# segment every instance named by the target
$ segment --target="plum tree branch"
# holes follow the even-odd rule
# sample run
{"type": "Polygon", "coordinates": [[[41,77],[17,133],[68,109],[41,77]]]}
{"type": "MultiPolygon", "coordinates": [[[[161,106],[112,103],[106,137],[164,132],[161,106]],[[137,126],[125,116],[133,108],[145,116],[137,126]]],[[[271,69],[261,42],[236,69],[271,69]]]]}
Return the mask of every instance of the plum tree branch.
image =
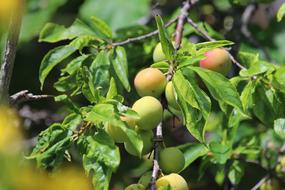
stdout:
{"type": "MultiPolygon", "coordinates": [[[[199,28],[199,26],[189,17],[187,17],[187,22],[199,33],[200,33],[202,37],[210,41],[216,41],[215,39],[210,36],[207,32],[199,28]]],[[[229,54],[231,61],[241,69],[247,69],[239,63],[230,52],[229,54]]]]}
{"type": "Polygon", "coordinates": [[[159,162],[158,164],[159,154],[159,146],[162,141],[163,143],[162,127],[162,123],[161,121],[157,127],[156,126],[156,131],[154,141],[153,163],[152,178],[151,176],[150,188],[151,190],[155,190],[156,188],[156,180],[160,171],[159,162]]]}
{"type": "Polygon", "coordinates": [[[258,190],[263,183],[267,180],[268,176],[266,176],[262,178],[255,186],[250,189],[252,190],[258,190]]]}
{"type": "Polygon", "coordinates": [[[175,45],[174,45],[176,50],[178,50],[180,47],[182,39],[183,34],[184,26],[185,21],[189,14],[189,10],[191,6],[191,2],[189,1],[185,1],[183,6],[181,10],[181,13],[178,18],[177,23],[175,34],[175,45]]]}
{"type": "Polygon", "coordinates": [[[55,96],[49,95],[35,95],[31,93],[30,94],[28,90],[25,90],[21,91],[11,96],[10,95],[10,99],[9,101],[11,105],[19,104],[20,103],[33,100],[37,100],[49,98],[53,98],[55,96]]]}
{"type": "Polygon", "coordinates": [[[8,100],[9,89],[14,63],[17,47],[18,41],[21,25],[22,14],[22,10],[21,10],[24,4],[24,0],[20,0],[19,3],[18,7],[15,7],[20,10],[14,10],[12,14],[11,15],[9,27],[8,32],[8,36],[6,42],[6,46],[4,52],[3,63],[1,64],[0,73],[0,101],[4,101],[8,100]]]}
{"type": "MultiPolygon", "coordinates": [[[[156,132],[154,140],[154,152],[152,176],[150,184],[150,190],[156,190],[156,182],[160,169],[158,161],[159,159],[159,146],[162,141],[163,143],[162,123],[161,121],[158,126],[156,128],[156,132]]],[[[176,21],[177,19],[177,22],[175,34],[175,48],[177,51],[180,47],[183,35],[183,33],[185,21],[188,16],[188,14],[189,10],[194,3],[198,2],[197,0],[193,0],[193,1],[188,0],[183,3],[183,7],[181,9],[181,14],[174,20],[176,21]]],[[[167,74],[167,81],[170,81],[173,75],[174,71],[173,65],[171,64],[167,74]]],[[[167,102],[163,96],[161,100],[163,106],[163,110],[167,108],[167,102]]]]}
{"type": "MultiPolygon", "coordinates": [[[[141,41],[148,38],[152,37],[156,35],[158,35],[159,32],[158,29],[156,30],[151,32],[140,36],[129,38],[126,40],[119,42],[115,42],[110,45],[115,46],[119,46],[128,44],[134,42],[141,41]]],[[[166,22],[165,27],[169,27],[170,26],[176,22],[178,18],[177,17],[171,20],[167,23],[166,22]]]]}

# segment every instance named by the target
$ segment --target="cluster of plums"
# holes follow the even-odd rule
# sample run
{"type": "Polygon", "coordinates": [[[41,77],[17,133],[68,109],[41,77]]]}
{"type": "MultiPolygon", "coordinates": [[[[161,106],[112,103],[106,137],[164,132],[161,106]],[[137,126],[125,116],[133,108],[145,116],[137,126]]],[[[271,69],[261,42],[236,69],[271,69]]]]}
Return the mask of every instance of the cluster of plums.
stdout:
{"type": "MultiPolygon", "coordinates": [[[[164,74],[158,68],[147,68],[138,72],[134,80],[134,85],[138,94],[141,98],[136,101],[131,108],[140,116],[138,120],[131,119],[126,117],[121,117],[121,120],[125,122],[130,127],[134,128],[141,138],[143,142],[143,146],[142,155],[150,153],[153,147],[153,134],[152,130],[162,121],[163,115],[163,107],[159,100],[159,99],[164,92],[168,104],[168,108],[176,111],[180,110],[173,85],[171,81],[168,82],[164,74]]],[[[173,147],[169,147],[160,150],[159,157],[159,165],[163,172],[168,175],[162,177],[157,180],[156,185],[161,186],[170,185],[173,190],[187,190],[188,188],[187,183],[182,176],[176,174],[181,171],[185,164],[184,156],[180,149],[173,147]]],[[[226,75],[231,68],[231,63],[227,51],[223,49],[215,49],[206,53],[205,54],[205,59],[200,62],[200,66],[226,75]]],[[[124,143],[125,150],[130,154],[136,156],[141,156],[129,141],[125,133],[119,127],[111,125],[107,125],[106,128],[107,133],[118,143],[124,143]]],[[[162,50],[160,42],[156,47],[153,54],[154,62],[166,61],[166,58],[162,50]]]]}

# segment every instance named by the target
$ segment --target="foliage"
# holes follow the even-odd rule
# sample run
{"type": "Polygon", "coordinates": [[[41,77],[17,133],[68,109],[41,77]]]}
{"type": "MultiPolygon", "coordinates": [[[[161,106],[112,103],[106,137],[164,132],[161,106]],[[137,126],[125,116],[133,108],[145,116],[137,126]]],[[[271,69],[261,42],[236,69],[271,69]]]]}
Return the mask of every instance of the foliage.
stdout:
{"type": "MultiPolygon", "coordinates": [[[[28,158],[36,160],[39,167],[46,169],[54,169],[71,157],[74,148],[80,156],[80,160],[85,171],[92,179],[94,189],[103,190],[110,189],[111,177],[118,169],[123,160],[122,149],[106,131],[106,126],[110,124],[121,129],[141,159],[143,147],[143,140],[136,128],[130,126],[122,117],[128,117],[135,120],[139,118],[138,114],[132,110],[127,94],[133,94],[133,87],[130,81],[131,74],[140,70],[130,60],[135,58],[133,53],[135,48],[140,48],[136,54],[143,57],[138,59],[148,59],[156,41],[145,40],[134,45],[116,45],[116,41],[130,37],[125,31],[136,33],[141,33],[142,27],[137,27],[119,30],[119,28],[134,25],[139,18],[148,14],[148,0],[130,2],[129,7],[133,12],[130,17],[128,10],[123,11],[126,1],[97,1],[87,0],[81,7],[79,12],[83,19],[78,18],[68,27],[55,23],[45,23],[58,8],[67,1],[50,1],[47,9],[39,11],[39,7],[33,13],[29,13],[24,19],[24,35],[33,35],[39,33],[39,42],[55,44],[56,48],[51,49],[44,57],[39,68],[39,79],[43,90],[50,75],[55,68],[60,68],[60,75],[52,86],[58,91],[55,101],[63,104],[67,109],[68,114],[62,122],[53,124],[39,135],[38,143],[28,158]],[[106,6],[113,11],[102,10],[100,6],[106,6]],[[96,16],[89,9],[95,7],[96,16]],[[25,30],[34,30],[36,33],[30,33],[25,30]],[[37,32],[45,22],[41,32],[37,32]],[[124,17],[128,20],[118,20],[124,17]],[[107,15],[111,11],[113,16],[107,15]],[[32,23],[27,25],[27,20],[32,23]]],[[[199,179],[204,178],[208,171],[216,176],[215,181],[219,186],[227,180],[234,185],[239,185],[248,168],[247,160],[257,161],[263,169],[270,171],[276,166],[279,154],[276,150],[280,149],[283,143],[285,134],[285,67],[281,64],[274,64],[262,57],[258,52],[243,48],[237,52],[238,61],[246,68],[227,77],[216,72],[199,67],[199,61],[203,59],[205,53],[216,48],[231,48],[236,43],[225,39],[224,35],[205,24],[211,30],[204,29],[209,32],[212,37],[219,37],[217,41],[193,43],[186,39],[179,51],[173,48],[171,34],[175,31],[171,27],[166,29],[160,15],[155,18],[159,38],[166,61],[152,64],[151,67],[158,68],[167,76],[169,70],[173,69],[172,81],[181,113],[175,115],[181,118],[183,125],[195,140],[191,142],[176,145],[183,153],[185,162],[182,173],[188,171],[196,161],[200,162],[199,169],[199,179]],[[211,131],[208,127],[213,112],[220,115],[218,124],[211,131]]],[[[227,1],[226,5],[231,7],[248,5],[254,1],[235,1],[227,1]]],[[[189,37],[197,33],[194,29],[190,29],[185,25],[184,37],[189,37]]],[[[279,22],[284,15],[284,4],[276,15],[279,22]]],[[[38,6],[37,1],[28,1],[29,10],[38,6]]],[[[27,40],[32,36],[22,36],[23,40],[27,40]]],[[[168,186],[163,189],[172,189],[168,186]]]]}

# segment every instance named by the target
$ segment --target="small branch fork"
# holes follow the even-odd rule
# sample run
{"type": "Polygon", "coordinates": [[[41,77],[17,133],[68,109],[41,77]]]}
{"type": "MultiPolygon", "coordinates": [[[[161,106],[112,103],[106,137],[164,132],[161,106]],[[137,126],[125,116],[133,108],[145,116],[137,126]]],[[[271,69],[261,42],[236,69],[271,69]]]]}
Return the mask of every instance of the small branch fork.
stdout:
{"type": "Polygon", "coordinates": [[[35,95],[31,93],[30,94],[28,90],[25,90],[21,91],[11,96],[10,97],[10,101],[9,101],[11,105],[15,105],[23,102],[34,100],[38,100],[43,99],[52,98],[55,96],[49,95],[35,95]]]}

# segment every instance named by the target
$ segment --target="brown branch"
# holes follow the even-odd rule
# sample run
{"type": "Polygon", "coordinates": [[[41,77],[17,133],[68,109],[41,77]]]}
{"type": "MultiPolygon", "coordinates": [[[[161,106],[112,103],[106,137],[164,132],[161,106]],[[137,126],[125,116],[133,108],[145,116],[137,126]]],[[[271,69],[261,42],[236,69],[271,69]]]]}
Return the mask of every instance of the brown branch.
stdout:
{"type": "Polygon", "coordinates": [[[253,188],[250,189],[253,190],[258,190],[261,185],[268,179],[268,176],[263,177],[253,188]]]}
{"type": "Polygon", "coordinates": [[[163,143],[162,126],[162,122],[160,122],[156,129],[156,133],[155,136],[154,141],[153,164],[152,176],[150,184],[150,190],[155,190],[156,188],[156,181],[158,177],[158,175],[160,171],[159,162],[158,164],[159,156],[159,146],[162,141],[163,143]]]}
{"type": "Polygon", "coordinates": [[[11,105],[13,105],[28,101],[44,99],[48,98],[52,98],[55,96],[49,95],[35,95],[31,93],[30,94],[28,90],[25,90],[21,91],[11,96],[10,97],[10,101],[9,101],[11,105]]]}
{"type": "MultiPolygon", "coordinates": [[[[201,34],[202,37],[210,41],[217,41],[211,37],[206,31],[200,29],[198,25],[189,17],[188,16],[187,21],[197,32],[201,34]]],[[[247,69],[239,63],[232,55],[232,54],[229,53],[229,54],[231,61],[241,69],[247,69]]]]}
{"type": "Polygon", "coordinates": [[[190,7],[191,9],[191,2],[188,0],[189,1],[185,1],[183,7],[182,7],[180,16],[178,18],[175,34],[175,48],[177,51],[180,47],[182,39],[184,27],[185,19],[188,17],[189,13],[188,14],[190,7]]]}
{"type": "Polygon", "coordinates": [[[22,10],[24,2],[24,0],[20,1],[19,2],[19,3],[13,12],[11,16],[10,21],[8,32],[8,36],[6,41],[6,45],[4,53],[3,62],[1,65],[0,72],[0,101],[4,101],[8,100],[8,96],[10,83],[12,74],[17,47],[18,40],[20,31],[22,15],[22,10]]]}
{"type": "MultiPolygon", "coordinates": [[[[140,36],[129,38],[127,40],[119,42],[115,42],[110,45],[114,46],[119,46],[128,44],[134,42],[141,41],[148,38],[152,37],[158,34],[160,32],[157,30],[154,31],[140,36]]],[[[169,21],[169,22],[165,24],[165,27],[169,27],[170,26],[177,21],[178,18],[175,18],[169,21]]]]}

